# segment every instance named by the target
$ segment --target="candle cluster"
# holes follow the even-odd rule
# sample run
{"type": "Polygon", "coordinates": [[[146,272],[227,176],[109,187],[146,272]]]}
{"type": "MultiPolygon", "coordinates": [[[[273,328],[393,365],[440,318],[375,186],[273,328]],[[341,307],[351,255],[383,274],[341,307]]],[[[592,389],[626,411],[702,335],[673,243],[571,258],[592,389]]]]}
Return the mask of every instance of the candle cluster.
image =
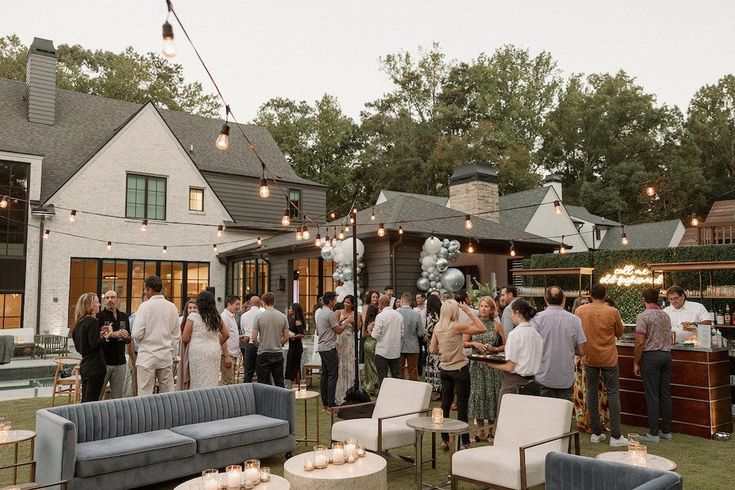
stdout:
{"type": "Polygon", "coordinates": [[[332,444],[331,450],[322,445],[314,446],[313,451],[313,457],[308,457],[305,462],[304,469],[307,471],[312,471],[316,469],[324,469],[330,464],[337,465],[341,465],[345,463],[354,463],[359,458],[365,456],[365,449],[363,445],[359,444],[355,438],[351,438],[346,441],[339,441],[332,444]]]}
{"type": "Polygon", "coordinates": [[[0,438],[1,440],[5,440],[8,436],[12,426],[10,421],[5,419],[0,419],[0,438]]]}
{"type": "Polygon", "coordinates": [[[629,443],[628,444],[628,456],[633,464],[637,466],[646,466],[647,462],[647,446],[640,444],[639,435],[634,433],[629,433],[628,436],[629,443]]]}
{"type": "Polygon", "coordinates": [[[260,460],[248,460],[242,465],[230,465],[226,467],[225,473],[221,473],[216,469],[207,469],[202,472],[202,488],[205,490],[220,490],[221,488],[234,489],[251,489],[262,482],[270,481],[270,468],[266,467],[260,468],[260,460]]]}

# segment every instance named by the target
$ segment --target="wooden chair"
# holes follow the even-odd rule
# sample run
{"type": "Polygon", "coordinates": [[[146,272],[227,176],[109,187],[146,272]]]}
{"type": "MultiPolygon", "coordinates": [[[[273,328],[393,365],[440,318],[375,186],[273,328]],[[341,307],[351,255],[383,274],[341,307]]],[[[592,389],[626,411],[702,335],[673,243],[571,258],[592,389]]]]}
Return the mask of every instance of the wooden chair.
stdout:
{"type": "Polygon", "coordinates": [[[58,357],[54,359],[56,366],[52,391],[52,406],[55,406],[55,399],[57,395],[68,394],[68,403],[72,403],[72,396],[74,399],[74,403],[78,403],[81,398],[81,377],[79,373],[79,366],[81,362],[81,358],[75,357],[58,357]],[[66,377],[61,376],[62,371],[68,366],[72,366],[71,375],[66,377]]]}

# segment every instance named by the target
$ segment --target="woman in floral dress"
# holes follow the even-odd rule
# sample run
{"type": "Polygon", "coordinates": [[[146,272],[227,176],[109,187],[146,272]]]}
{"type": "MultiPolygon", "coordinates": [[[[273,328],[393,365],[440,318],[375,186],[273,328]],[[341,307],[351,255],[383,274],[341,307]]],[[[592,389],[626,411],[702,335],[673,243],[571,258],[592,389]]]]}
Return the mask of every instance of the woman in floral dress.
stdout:
{"type": "Polygon", "coordinates": [[[379,381],[375,364],[375,351],[377,341],[371,335],[375,320],[379,312],[379,307],[375,304],[368,304],[363,309],[365,313],[362,331],[362,336],[365,340],[364,345],[364,373],[363,386],[370,396],[375,396],[378,394],[379,381]]]}
{"type": "MultiPolygon", "coordinates": [[[[476,426],[482,428],[488,420],[488,428],[487,441],[491,441],[490,425],[496,420],[499,406],[499,393],[502,381],[501,372],[488,366],[485,362],[471,361],[470,368],[471,389],[469,401],[469,416],[475,419],[476,426]]],[[[497,306],[493,299],[488,296],[480,297],[479,312],[479,317],[486,328],[486,333],[478,334],[471,336],[465,334],[465,347],[472,348],[472,354],[485,354],[503,352],[505,343],[505,337],[503,329],[497,316],[497,306]]],[[[486,437],[484,431],[480,430],[475,437],[475,442],[479,442],[486,437]]]]}
{"type": "Polygon", "coordinates": [[[346,394],[348,389],[354,386],[355,374],[355,338],[354,315],[355,301],[353,295],[348,295],[344,297],[343,308],[335,313],[340,324],[344,324],[345,328],[337,337],[336,348],[339,361],[339,366],[337,383],[335,395],[335,402],[338,406],[344,403],[346,394]]]}
{"type": "MultiPolygon", "coordinates": [[[[425,382],[429,383],[432,387],[432,400],[439,400],[441,397],[441,384],[439,366],[441,357],[440,354],[434,354],[428,353],[424,370],[425,382]]],[[[441,301],[439,297],[434,294],[430,294],[427,299],[426,323],[425,328],[425,341],[428,346],[430,343],[434,328],[440,317],[441,301]]]]}

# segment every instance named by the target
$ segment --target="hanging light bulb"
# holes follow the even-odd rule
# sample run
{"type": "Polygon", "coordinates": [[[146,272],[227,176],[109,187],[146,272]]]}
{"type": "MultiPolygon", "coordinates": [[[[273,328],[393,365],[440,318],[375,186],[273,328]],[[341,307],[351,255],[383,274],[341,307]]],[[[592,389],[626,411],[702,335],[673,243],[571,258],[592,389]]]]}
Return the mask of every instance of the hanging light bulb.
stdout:
{"type": "Polygon", "coordinates": [[[379,237],[381,237],[385,236],[386,232],[385,228],[383,223],[380,223],[377,233],[379,237]]]}
{"type": "Polygon", "coordinates": [[[321,238],[320,233],[317,233],[315,240],[315,246],[317,247],[321,247],[321,238]]]}
{"type": "Polygon", "coordinates": [[[468,213],[465,217],[465,228],[469,230],[473,228],[473,223],[469,214],[468,213]]]}
{"type": "Polygon", "coordinates": [[[164,56],[168,59],[173,59],[176,55],[176,48],[174,42],[174,35],[172,25],[166,20],[162,27],[162,33],[163,41],[162,52],[164,56]]]}
{"type": "Polygon", "coordinates": [[[262,167],[262,173],[259,185],[259,196],[262,198],[268,198],[270,194],[269,185],[268,187],[268,182],[265,176],[265,165],[263,162],[262,167]]]}
{"type": "Polygon", "coordinates": [[[258,236],[256,240],[257,245],[261,245],[262,243],[261,237],[258,236]]]}
{"type": "Polygon", "coordinates": [[[629,241],[628,237],[623,228],[623,231],[621,237],[621,244],[624,245],[628,245],[629,241]]]}
{"type": "Polygon", "coordinates": [[[227,150],[229,146],[229,137],[230,129],[227,121],[223,126],[216,140],[216,147],[221,150],[227,150]]]}
{"type": "Polygon", "coordinates": [[[146,219],[144,219],[141,224],[140,229],[142,232],[146,232],[147,230],[148,220],[146,219]]]}
{"type": "Polygon", "coordinates": [[[370,219],[373,221],[376,219],[374,211],[374,208],[372,208],[371,217],[370,219]]]}
{"type": "Polygon", "coordinates": [[[349,227],[348,225],[345,225],[343,230],[344,232],[348,232],[350,228],[349,227]]]}
{"type": "Polygon", "coordinates": [[[344,240],[345,236],[344,232],[341,229],[338,236],[339,241],[340,240],[344,240]]]}
{"type": "Polygon", "coordinates": [[[330,218],[333,219],[335,219],[336,215],[334,211],[332,210],[330,214],[330,218]]]}
{"type": "Polygon", "coordinates": [[[696,213],[692,213],[691,218],[691,225],[696,227],[697,226],[699,225],[699,221],[696,215],[696,213]]]}
{"type": "Polygon", "coordinates": [[[337,240],[336,236],[334,236],[331,238],[331,242],[330,242],[333,247],[336,244],[337,240]]]}
{"type": "Polygon", "coordinates": [[[112,242],[111,241],[107,241],[107,249],[108,251],[111,250],[112,246],[112,242]]]}
{"type": "Polygon", "coordinates": [[[561,204],[559,200],[555,200],[553,204],[554,204],[555,211],[557,215],[560,215],[562,212],[561,204]]]}
{"type": "Polygon", "coordinates": [[[309,240],[310,238],[310,233],[307,226],[305,226],[304,225],[302,234],[304,240],[309,240]]]}
{"type": "Polygon", "coordinates": [[[303,236],[301,227],[297,227],[296,232],[296,240],[302,240],[303,236]]]}
{"type": "Polygon", "coordinates": [[[217,250],[217,244],[213,244],[213,250],[216,254],[217,250]]]}
{"type": "Polygon", "coordinates": [[[45,230],[43,237],[44,239],[48,239],[50,235],[50,230],[45,230]]]}
{"type": "Polygon", "coordinates": [[[355,220],[354,216],[350,216],[349,220],[350,224],[354,224],[355,222],[355,220]]]}
{"type": "Polygon", "coordinates": [[[655,196],[656,192],[656,191],[655,187],[651,184],[647,184],[645,190],[647,196],[651,197],[655,196]]]}
{"type": "Polygon", "coordinates": [[[217,236],[222,238],[224,230],[224,226],[223,225],[219,225],[217,231],[217,236]]]}
{"type": "Polygon", "coordinates": [[[404,232],[402,228],[402,225],[399,225],[399,227],[398,231],[399,235],[403,235],[404,232]]]}
{"type": "Polygon", "coordinates": [[[70,213],[69,220],[71,223],[75,222],[75,217],[77,213],[78,212],[74,209],[72,209],[70,213]]]}
{"type": "Polygon", "coordinates": [[[281,222],[282,226],[289,226],[291,222],[290,217],[290,213],[288,207],[287,207],[284,212],[281,222]]]}
{"type": "Polygon", "coordinates": [[[566,248],[564,244],[564,241],[565,235],[562,235],[561,238],[561,243],[559,251],[560,254],[565,254],[566,252],[566,248]]]}
{"type": "Polygon", "coordinates": [[[167,246],[164,245],[162,248],[162,254],[164,254],[164,256],[167,252],[167,246]]]}
{"type": "Polygon", "coordinates": [[[516,255],[516,253],[513,240],[510,243],[510,250],[509,254],[511,257],[515,257],[516,255]]]}
{"type": "Polygon", "coordinates": [[[472,239],[470,239],[467,250],[468,253],[474,253],[474,250],[473,243],[472,239]]]}
{"type": "Polygon", "coordinates": [[[1,200],[0,201],[0,209],[5,209],[9,206],[9,202],[6,196],[3,196],[1,200]]]}

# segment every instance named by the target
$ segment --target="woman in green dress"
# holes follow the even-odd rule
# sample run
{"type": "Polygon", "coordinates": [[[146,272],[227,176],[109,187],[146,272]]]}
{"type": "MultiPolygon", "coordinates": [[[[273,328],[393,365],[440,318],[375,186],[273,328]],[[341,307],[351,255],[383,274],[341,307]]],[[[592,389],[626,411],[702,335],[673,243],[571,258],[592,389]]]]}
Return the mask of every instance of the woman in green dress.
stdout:
{"type": "MultiPolygon", "coordinates": [[[[489,443],[493,437],[490,431],[490,426],[496,420],[499,406],[499,393],[502,381],[501,372],[486,365],[484,361],[472,361],[470,367],[471,389],[469,403],[469,416],[475,419],[476,426],[482,428],[488,421],[488,430],[487,439],[489,443]]],[[[488,330],[484,333],[471,336],[465,335],[465,348],[472,348],[472,354],[486,354],[504,352],[505,334],[497,316],[497,306],[493,299],[488,296],[480,297],[479,318],[488,330]]],[[[485,431],[481,429],[475,437],[475,443],[485,439],[485,431]]]]}
{"type": "Polygon", "coordinates": [[[379,312],[378,306],[374,304],[369,304],[366,309],[365,320],[362,325],[362,335],[365,340],[364,345],[364,372],[363,385],[366,391],[372,396],[377,395],[379,383],[375,363],[375,357],[376,341],[371,335],[375,320],[379,312]]]}

